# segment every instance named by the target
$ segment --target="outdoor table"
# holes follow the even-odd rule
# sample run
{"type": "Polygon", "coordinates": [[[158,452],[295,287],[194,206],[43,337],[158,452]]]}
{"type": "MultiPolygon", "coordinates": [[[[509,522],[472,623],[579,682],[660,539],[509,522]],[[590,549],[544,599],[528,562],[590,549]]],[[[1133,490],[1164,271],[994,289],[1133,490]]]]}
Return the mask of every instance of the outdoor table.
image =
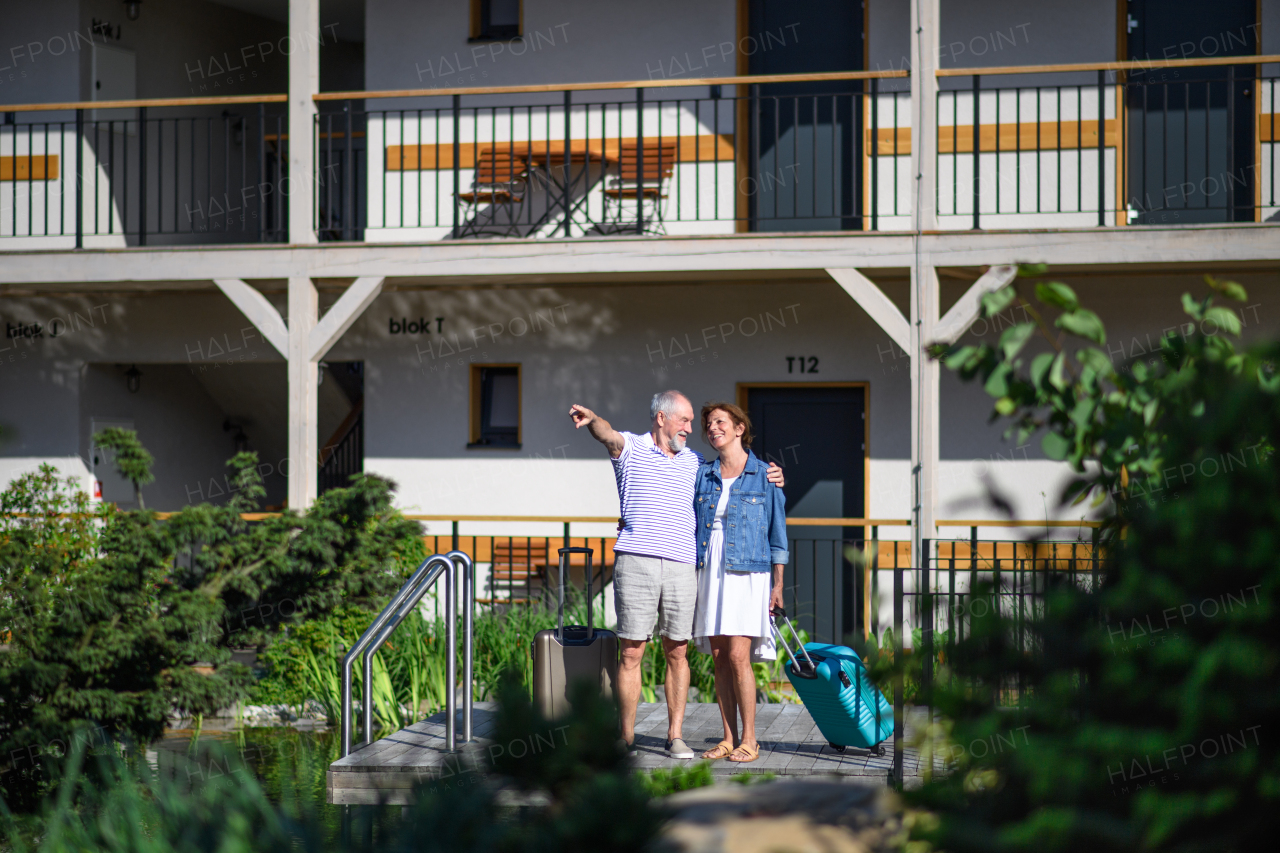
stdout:
{"type": "Polygon", "coordinates": [[[601,140],[569,140],[567,148],[564,139],[521,143],[500,144],[491,147],[495,154],[510,153],[513,157],[527,160],[531,182],[537,178],[547,187],[548,198],[545,211],[532,225],[534,232],[549,221],[558,211],[564,214],[561,224],[568,223],[586,200],[587,194],[603,177],[616,160],[616,152],[607,152],[601,140]],[[573,197],[576,190],[580,190],[583,196],[575,202],[573,197]]]}

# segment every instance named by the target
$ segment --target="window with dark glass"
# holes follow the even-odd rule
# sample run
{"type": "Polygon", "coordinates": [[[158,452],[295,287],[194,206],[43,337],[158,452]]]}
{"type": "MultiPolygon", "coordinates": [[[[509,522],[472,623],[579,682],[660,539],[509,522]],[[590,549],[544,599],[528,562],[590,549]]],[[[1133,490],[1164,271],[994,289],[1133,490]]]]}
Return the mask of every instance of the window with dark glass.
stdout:
{"type": "Polygon", "coordinates": [[[471,378],[471,433],[469,447],[516,448],[521,447],[520,420],[521,398],[519,365],[472,365],[471,378]]]}
{"type": "Polygon", "coordinates": [[[522,17],[521,0],[472,0],[471,40],[493,40],[518,38],[521,34],[521,21],[522,17]]]}

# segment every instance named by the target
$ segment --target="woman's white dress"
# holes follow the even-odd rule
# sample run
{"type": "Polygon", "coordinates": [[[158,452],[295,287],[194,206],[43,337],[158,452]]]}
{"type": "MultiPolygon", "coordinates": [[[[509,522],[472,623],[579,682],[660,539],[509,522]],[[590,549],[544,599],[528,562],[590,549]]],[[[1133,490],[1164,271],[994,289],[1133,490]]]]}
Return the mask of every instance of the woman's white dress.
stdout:
{"type": "Polygon", "coordinates": [[[709,542],[705,567],[700,573],[693,634],[696,648],[705,653],[711,653],[709,636],[733,635],[753,637],[752,662],[776,660],[775,642],[770,629],[768,611],[773,571],[760,572],[724,571],[724,521],[731,488],[737,478],[725,478],[722,483],[722,491],[716,509],[709,542]]]}

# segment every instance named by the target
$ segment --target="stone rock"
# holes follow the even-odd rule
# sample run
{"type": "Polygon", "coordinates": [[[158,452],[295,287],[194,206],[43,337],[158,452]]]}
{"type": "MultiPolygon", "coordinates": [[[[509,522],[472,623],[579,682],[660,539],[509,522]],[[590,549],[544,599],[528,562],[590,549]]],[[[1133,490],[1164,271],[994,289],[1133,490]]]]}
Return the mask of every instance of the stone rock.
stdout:
{"type": "Polygon", "coordinates": [[[663,800],[671,817],[656,848],[663,853],[874,853],[899,849],[902,832],[901,809],[895,796],[883,787],[818,780],[788,780],[750,785],[728,784],[678,793],[663,800]]]}

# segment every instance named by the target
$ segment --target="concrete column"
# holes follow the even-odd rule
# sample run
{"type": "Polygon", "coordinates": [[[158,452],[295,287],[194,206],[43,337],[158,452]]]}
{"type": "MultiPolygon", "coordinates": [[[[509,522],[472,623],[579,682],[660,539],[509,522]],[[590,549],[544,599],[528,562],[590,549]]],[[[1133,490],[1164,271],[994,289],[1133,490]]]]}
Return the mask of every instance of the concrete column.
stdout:
{"type": "Polygon", "coordinates": [[[318,242],[313,221],[315,167],[314,122],[317,107],[311,96],[319,92],[319,57],[321,41],[319,0],[289,0],[289,41],[292,51],[288,58],[289,83],[288,88],[288,181],[282,190],[288,194],[288,242],[295,244],[312,244],[318,242]]]}
{"type": "Polygon", "coordinates": [[[289,424],[288,441],[289,461],[288,506],[298,511],[305,511],[318,495],[318,362],[311,357],[311,334],[318,321],[318,293],[309,276],[289,278],[288,295],[288,364],[289,424]]]}
{"type": "Polygon", "coordinates": [[[924,346],[933,341],[939,318],[939,287],[934,261],[920,250],[920,233],[937,230],[937,68],[940,38],[940,0],[911,0],[911,80],[912,132],[911,163],[915,178],[912,205],[913,229],[916,233],[912,271],[911,333],[912,383],[912,416],[913,554],[916,566],[921,566],[922,540],[936,536],[939,450],[939,366],[924,353],[924,346]]]}

